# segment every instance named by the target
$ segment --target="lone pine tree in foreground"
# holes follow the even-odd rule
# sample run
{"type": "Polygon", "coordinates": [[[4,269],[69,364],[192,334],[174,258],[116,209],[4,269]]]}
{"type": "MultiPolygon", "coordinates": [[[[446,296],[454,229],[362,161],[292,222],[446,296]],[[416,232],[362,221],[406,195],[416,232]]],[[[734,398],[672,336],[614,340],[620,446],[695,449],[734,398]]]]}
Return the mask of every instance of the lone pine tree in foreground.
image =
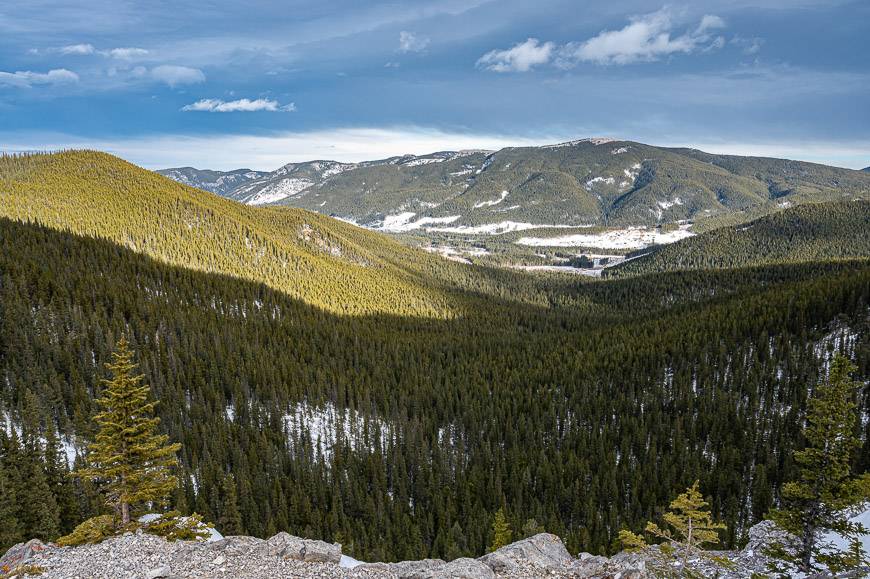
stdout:
{"type": "Polygon", "coordinates": [[[140,505],[164,505],[178,482],[170,470],[179,463],[176,454],[181,444],[168,444],[168,436],[156,432],[160,420],[152,415],[157,401],[149,400],[150,387],[142,383],[144,376],[136,374],[137,366],[133,361],[133,354],[126,339],[122,337],[118,343],[111,362],[106,365],[112,377],[104,382],[105,388],[100,399],[95,400],[103,410],[94,417],[98,430],[94,442],[90,445],[88,458],[90,466],[82,471],[81,475],[96,481],[105,493],[107,504],[114,509],[122,528],[131,522],[131,510],[140,505]]]}
{"type": "Polygon", "coordinates": [[[628,551],[642,552],[649,557],[649,566],[654,576],[659,577],[694,578],[704,576],[702,572],[693,568],[693,562],[703,559],[720,567],[727,568],[731,566],[728,561],[705,550],[705,546],[716,546],[719,542],[719,532],[727,529],[725,524],[714,522],[707,503],[700,492],[697,481],[671,503],[668,512],[662,516],[667,527],[663,529],[653,522],[648,522],[644,531],[657,540],[665,541],[655,549],[651,548],[643,537],[627,530],[622,530],[619,535],[619,540],[628,551]]]}
{"type": "Polygon", "coordinates": [[[839,353],[833,360],[827,380],[820,383],[808,403],[807,422],[804,431],[807,447],[794,453],[794,460],[800,468],[798,479],[785,484],[782,489],[782,508],[772,511],[768,517],[797,539],[788,545],[776,544],[769,552],[777,561],[774,570],[787,576],[796,571],[808,575],[824,572],[834,576],[839,573],[868,567],[867,557],[859,540],[870,531],[859,523],[850,520],[850,510],[870,501],[870,474],[852,475],[852,457],[861,444],[856,432],[859,418],[855,398],[861,383],[849,378],[857,367],[839,353]],[[840,549],[824,537],[831,533],[841,535],[849,545],[847,549],[840,549]]]}

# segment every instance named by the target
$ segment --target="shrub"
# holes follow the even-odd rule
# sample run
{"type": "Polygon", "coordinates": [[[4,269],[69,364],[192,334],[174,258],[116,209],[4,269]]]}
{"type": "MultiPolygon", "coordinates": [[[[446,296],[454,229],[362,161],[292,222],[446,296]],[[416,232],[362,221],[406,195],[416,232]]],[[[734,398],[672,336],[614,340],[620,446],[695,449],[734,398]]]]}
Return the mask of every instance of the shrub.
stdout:
{"type": "Polygon", "coordinates": [[[162,537],[169,541],[186,540],[190,541],[207,539],[210,535],[207,529],[210,525],[203,522],[201,516],[195,513],[189,516],[183,516],[177,511],[170,511],[143,525],[143,530],[147,533],[162,537]]]}
{"type": "MultiPolygon", "coordinates": [[[[133,530],[133,528],[120,528],[116,527],[115,520],[112,515],[101,515],[86,520],[80,524],[69,534],[60,538],[56,541],[59,546],[74,546],[98,543],[106,539],[119,534],[127,530],[133,530]]],[[[129,526],[134,527],[135,523],[129,526]]]]}

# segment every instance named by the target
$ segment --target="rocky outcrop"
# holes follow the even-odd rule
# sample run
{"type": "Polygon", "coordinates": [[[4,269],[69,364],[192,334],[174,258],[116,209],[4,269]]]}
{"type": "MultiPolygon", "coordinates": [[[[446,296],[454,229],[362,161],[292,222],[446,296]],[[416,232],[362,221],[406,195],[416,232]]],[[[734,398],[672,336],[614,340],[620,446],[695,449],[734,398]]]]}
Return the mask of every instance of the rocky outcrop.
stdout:
{"type": "Polygon", "coordinates": [[[281,532],[266,541],[264,547],[267,554],[285,559],[291,559],[299,561],[338,564],[341,558],[341,545],[328,543],[318,540],[303,539],[281,532]]]}
{"type": "Polygon", "coordinates": [[[480,560],[497,572],[504,573],[516,572],[522,569],[524,565],[530,564],[542,569],[555,570],[561,570],[566,568],[574,561],[559,537],[546,533],[541,533],[506,546],[484,556],[480,560]]]}
{"type": "MultiPolygon", "coordinates": [[[[542,533],[516,542],[476,559],[462,558],[451,561],[432,559],[394,563],[364,563],[351,568],[341,567],[341,545],[300,538],[281,532],[267,540],[244,536],[232,536],[209,542],[168,542],[161,538],[137,532],[110,539],[99,544],[70,547],[47,545],[35,540],[17,545],[0,558],[0,579],[18,568],[29,566],[42,568],[44,579],[108,578],[141,579],[220,578],[258,579],[291,577],[300,578],[445,579],[545,578],[558,579],[644,579],[650,576],[643,556],[632,553],[622,553],[609,558],[582,553],[572,557],[556,535],[542,533]]],[[[721,553],[734,563],[734,568],[726,571],[698,562],[696,567],[702,576],[717,576],[730,579],[745,578],[766,570],[767,561],[763,554],[763,548],[777,541],[785,542],[789,538],[770,523],[763,523],[752,528],[747,546],[743,550],[721,553]]]]}

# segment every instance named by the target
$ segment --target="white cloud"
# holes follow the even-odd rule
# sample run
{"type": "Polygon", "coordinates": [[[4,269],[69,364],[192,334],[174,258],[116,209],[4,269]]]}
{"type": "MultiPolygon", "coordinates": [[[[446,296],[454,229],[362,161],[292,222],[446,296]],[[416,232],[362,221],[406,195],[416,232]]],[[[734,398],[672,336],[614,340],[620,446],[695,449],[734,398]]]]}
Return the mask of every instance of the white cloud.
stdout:
{"type": "Polygon", "coordinates": [[[725,41],[713,37],[712,31],[726,27],[723,19],[714,15],[705,15],[695,29],[674,36],[674,23],[670,12],[666,7],[658,11],[641,16],[632,17],[629,24],[618,30],[604,30],[595,37],[580,43],[569,43],[560,50],[559,62],[561,66],[572,66],[578,62],[591,62],[602,65],[621,65],[638,62],[649,62],[677,53],[689,54],[699,49],[720,47],[725,41]]]}
{"type": "Polygon", "coordinates": [[[355,162],[411,154],[424,154],[436,151],[463,149],[498,149],[510,146],[527,146],[565,140],[566,135],[548,136],[536,139],[498,135],[455,133],[419,127],[396,127],[392,128],[344,128],[304,132],[289,132],[264,135],[165,135],[116,140],[105,140],[54,134],[32,134],[21,136],[0,133],[0,150],[87,148],[107,151],[151,169],[187,165],[224,170],[246,167],[258,170],[272,170],[289,162],[317,159],[332,159],[344,162],[355,162]]]}
{"type": "Polygon", "coordinates": [[[419,52],[425,49],[430,44],[430,39],[426,37],[420,37],[413,33],[408,31],[401,31],[399,35],[399,50],[402,52],[419,52]]]}
{"type": "Polygon", "coordinates": [[[56,50],[61,54],[68,55],[89,55],[94,53],[95,49],[93,45],[85,43],[79,44],[64,46],[56,50]]]}
{"type": "MultiPolygon", "coordinates": [[[[203,72],[198,69],[184,66],[172,65],[159,65],[150,70],[150,75],[153,79],[164,83],[173,88],[180,85],[195,84],[204,82],[206,78],[203,72]]],[[[134,74],[141,75],[143,67],[138,67],[133,70],[134,74]]]]}
{"type": "MultiPolygon", "coordinates": [[[[53,133],[0,133],[0,150],[53,150],[75,148],[86,148],[106,151],[151,169],[188,165],[219,170],[228,170],[246,166],[258,170],[272,170],[286,163],[323,159],[353,162],[410,154],[424,154],[436,151],[467,149],[494,149],[551,144],[577,138],[576,134],[556,134],[527,137],[485,134],[455,133],[420,127],[394,127],[390,128],[345,128],[306,132],[259,135],[210,135],[204,136],[170,135],[114,140],[92,139],[53,133]]],[[[827,141],[823,140],[795,139],[780,141],[718,141],[702,142],[686,137],[677,139],[650,138],[638,140],[661,146],[692,147],[713,153],[778,157],[811,161],[858,169],[867,165],[870,140],[827,141]]]]}
{"type": "Polygon", "coordinates": [[[80,80],[77,74],[66,69],[53,69],[45,73],[41,73],[29,71],[4,72],[0,71],[0,86],[5,85],[13,86],[23,88],[29,88],[35,85],[51,85],[75,83],[80,80]]]}
{"type": "Polygon", "coordinates": [[[747,38],[736,35],[730,40],[730,43],[740,48],[744,54],[749,55],[757,54],[761,49],[765,41],[764,39],[759,37],[747,38]]]}
{"type": "Polygon", "coordinates": [[[530,70],[535,66],[548,63],[554,54],[555,46],[552,42],[546,42],[542,44],[535,38],[529,38],[524,42],[516,44],[512,48],[504,50],[493,50],[483,55],[476,64],[479,68],[483,68],[497,72],[525,72],[530,70]]]}
{"type": "Polygon", "coordinates": [[[115,48],[105,51],[101,51],[101,54],[121,60],[131,60],[137,57],[148,55],[149,51],[145,49],[133,47],[118,47],[120,48],[115,48]]]}
{"type": "Polygon", "coordinates": [[[202,99],[191,104],[185,106],[180,110],[185,111],[220,112],[253,112],[257,111],[280,112],[292,112],[296,110],[295,103],[290,103],[282,106],[278,101],[263,98],[252,100],[244,98],[232,101],[225,101],[218,99],[202,99]]]}

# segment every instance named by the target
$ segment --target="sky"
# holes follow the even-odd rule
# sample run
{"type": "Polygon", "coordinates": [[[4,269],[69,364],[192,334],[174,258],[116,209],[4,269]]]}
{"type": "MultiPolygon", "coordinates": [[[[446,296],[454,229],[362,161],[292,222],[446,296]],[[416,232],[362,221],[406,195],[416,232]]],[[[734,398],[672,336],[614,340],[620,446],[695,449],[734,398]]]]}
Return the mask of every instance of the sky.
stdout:
{"type": "Polygon", "coordinates": [[[700,0],[665,3],[636,0],[408,0],[404,1],[328,0],[31,0],[0,2],[0,151],[89,147],[109,151],[148,168],[180,166],[229,170],[243,167],[270,171],[288,162],[318,159],[356,161],[444,150],[530,145],[601,136],[672,146],[687,146],[714,152],[785,157],[855,168],[870,166],[870,3],[866,0],[700,0]]]}

